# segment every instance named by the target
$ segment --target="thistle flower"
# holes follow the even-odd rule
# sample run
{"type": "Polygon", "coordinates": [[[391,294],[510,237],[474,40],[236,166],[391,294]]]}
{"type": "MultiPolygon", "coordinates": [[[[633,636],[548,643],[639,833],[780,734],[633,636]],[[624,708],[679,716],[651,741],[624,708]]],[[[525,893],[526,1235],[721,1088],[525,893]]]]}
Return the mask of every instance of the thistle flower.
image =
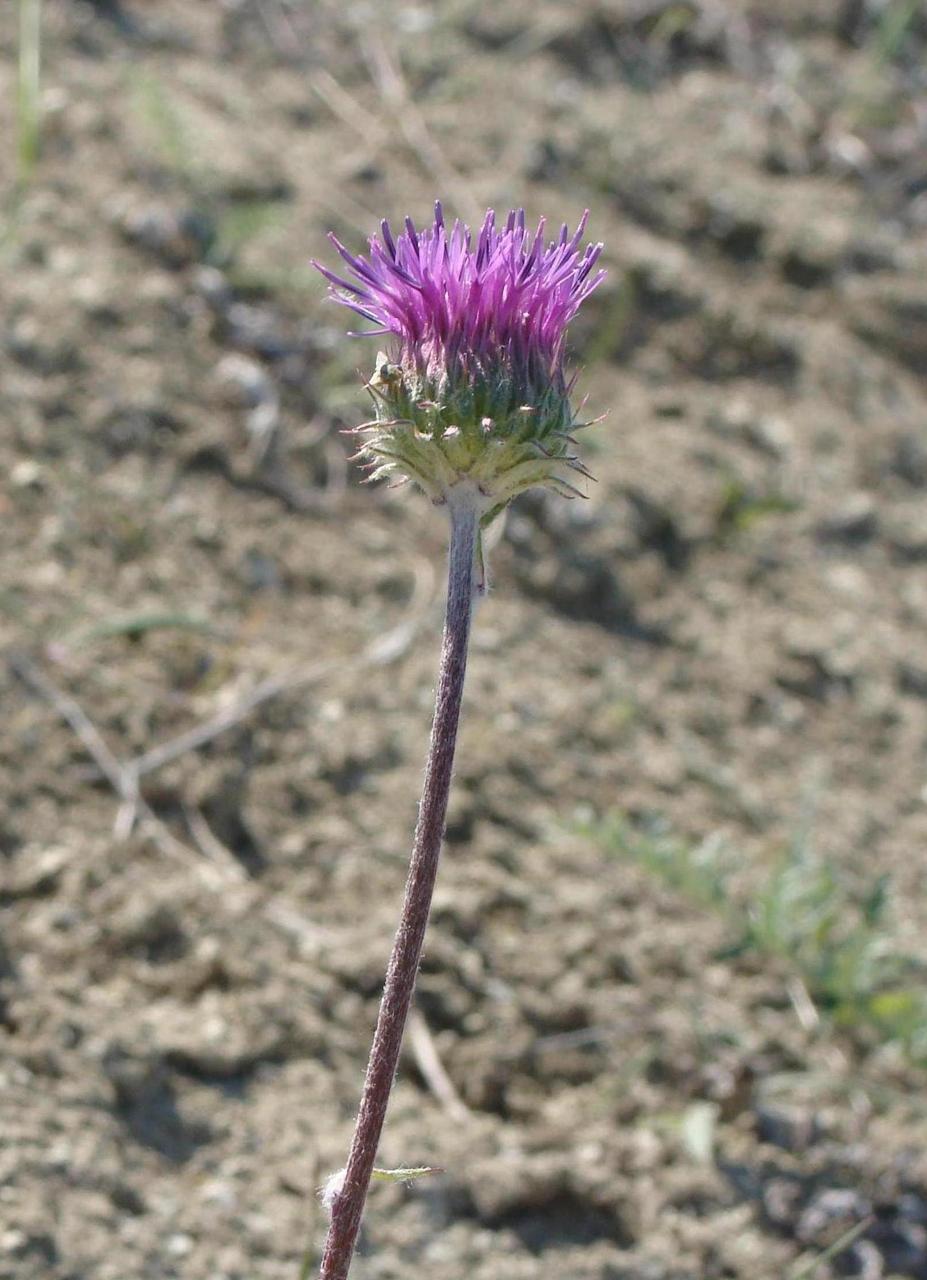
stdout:
{"type": "Polygon", "coordinates": [[[393,338],[390,351],[380,353],[369,385],[377,416],[356,430],[365,439],[360,451],[373,478],[391,474],[417,481],[435,502],[443,502],[462,480],[474,483],[482,500],[481,520],[484,527],[518,492],[538,484],[572,496],[579,492],[567,479],[570,470],[589,475],[571,448],[577,424],[570,402],[571,384],[563,370],[566,327],[606,273],[594,270],[602,245],[579,248],[589,215],[585,213],[572,237],[564,224],[557,238],[545,243],[543,218],[534,233],[527,229],[524,210],[512,211],[501,229],[490,209],[473,247],[470,229],[458,222],[448,229],[438,201],[433,225],[418,232],[410,218],[396,238],[385,220],[367,255],[353,255],[334,235],[330,237],[354,280],[314,263],[330,282],[330,298],[351,308],[375,326],[367,335],[386,334],[393,338]]]}
{"type": "Polygon", "coordinates": [[[576,427],[563,365],[565,328],[605,273],[593,271],[602,246],[579,249],[587,216],[571,238],[566,227],[545,248],[543,220],[533,235],[526,230],[524,211],[512,212],[500,231],[490,210],[473,249],[469,230],[457,223],[448,231],[438,202],[433,226],[418,233],[410,219],[395,240],[386,221],[366,257],[353,255],[332,237],[354,280],[343,278],[315,263],[332,284],[331,296],[371,321],[374,333],[392,335],[391,352],[381,353],[369,384],[377,416],[359,429],[371,476],[394,473],[419,483],[450,515],[447,605],[432,730],[404,900],[389,965],[347,1165],[327,1182],[322,1194],[330,1219],[319,1280],[347,1280],[395,1075],[421,957],[444,832],[467,661],[474,597],[487,583],[479,532],[518,492],[536,484],[575,494],[565,474],[570,468],[588,474],[569,448],[576,427]]]}

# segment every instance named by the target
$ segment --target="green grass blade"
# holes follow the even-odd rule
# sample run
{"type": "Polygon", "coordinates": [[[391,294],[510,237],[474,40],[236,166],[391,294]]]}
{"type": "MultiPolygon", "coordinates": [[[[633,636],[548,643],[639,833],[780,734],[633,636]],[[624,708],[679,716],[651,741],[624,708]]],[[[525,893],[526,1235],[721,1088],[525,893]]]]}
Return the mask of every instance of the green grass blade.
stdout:
{"type": "Polygon", "coordinates": [[[19,186],[25,186],[31,178],[39,158],[41,129],[40,108],[41,73],[41,0],[19,0],[19,32],[17,90],[17,171],[19,186]]]}

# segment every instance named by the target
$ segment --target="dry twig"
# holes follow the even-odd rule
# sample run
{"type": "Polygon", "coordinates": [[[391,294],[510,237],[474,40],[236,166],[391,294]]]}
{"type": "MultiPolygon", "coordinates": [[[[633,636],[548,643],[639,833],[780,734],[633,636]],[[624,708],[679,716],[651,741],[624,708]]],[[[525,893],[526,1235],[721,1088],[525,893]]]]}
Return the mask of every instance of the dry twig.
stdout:
{"type": "MultiPolygon", "coordinates": [[[[44,699],[70,727],[120,798],[121,803],[114,824],[114,834],[119,841],[128,837],[143,806],[139,793],[137,776],[118,759],[110,749],[100,732],[77,701],[58,687],[24,653],[14,653],[9,660],[10,668],[20,681],[44,699]]],[[[156,824],[154,814],[149,814],[156,824]]]]}
{"type": "Polygon", "coordinates": [[[182,807],[187,826],[197,846],[206,858],[220,867],[229,879],[242,883],[246,882],[248,877],[241,865],[230,851],[216,836],[200,809],[194,805],[183,801],[182,807]]]}
{"type": "Polygon", "coordinates": [[[360,32],[358,38],[360,48],[373,80],[385,104],[389,107],[394,123],[428,175],[434,180],[438,191],[447,192],[462,216],[475,223],[479,218],[481,211],[464,179],[451,163],[427,125],[411,94],[402,72],[399,58],[390,51],[386,32],[380,27],[374,37],[366,28],[360,32]]]}
{"type": "Polygon", "coordinates": [[[311,88],[337,118],[354,130],[369,144],[384,143],[388,140],[388,129],[382,118],[369,111],[351,95],[326,68],[318,68],[311,76],[309,82],[311,88]]]}
{"type": "Polygon", "coordinates": [[[175,837],[153,811],[138,791],[138,777],[130,765],[120,761],[107,745],[100,732],[77,701],[54,684],[29,657],[19,652],[9,656],[10,669],[20,681],[45,701],[68,724],[121,800],[120,815],[131,805],[131,824],[121,831],[118,816],[115,834],[118,839],[126,838],[137,821],[161,851],[193,868],[208,889],[245,893],[245,905],[258,911],[284,934],[296,940],[304,952],[311,953],[332,942],[332,932],[315,926],[285,899],[278,896],[264,896],[240,866],[234,856],[217,838],[198,809],[184,804],[183,811],[190,831],[204,857],[198,857],[195,851],[175,837]]]}
{"type": "Polygon", "coordinates": [[[441,1060],[426,1020],[419,1009],[415,1008],[411,1011],[407,1027],[408,1044],[420,1074],[428,1087],[451,1118],[458,1122],[468,1119],[471,1113],[456,1089],[441,1060]]]}
{"type": "Polygon", "coordinates": [[[20,681],[46,701],[59,716],[68,724],[121,800],[114,825],[114,836],[119,840],[125,840],[139,821],[161,850],[172,857],[193,863],[201,877],[212,887],[227,881],[226,875],[192,855],[192,851],[174,837],[140,794],[137,775],[131,767],[118,759],[108,746],[99,730],[76,700],[55,685],[32,660],[22,653],[15,653],[9,656],[10,669],[20,681]]]}
{"type": "Polygon", "coordinates": [[[132,759],[126,767],[138,778],[159,768],[187,753],[199,749],[239,724],[261,705],[284,693],[318,681],[347,664],[353,670],[359,665],[386,665],[394,662],[405,653],[428,613],[434,597],[435,576],[428,562],[423,559],[415,563],[416,580],[408,616],[391,631],[373,641],[358,658],[333,660],[267,678],[259,683],[251,692],[200,724],[132,759]]]}

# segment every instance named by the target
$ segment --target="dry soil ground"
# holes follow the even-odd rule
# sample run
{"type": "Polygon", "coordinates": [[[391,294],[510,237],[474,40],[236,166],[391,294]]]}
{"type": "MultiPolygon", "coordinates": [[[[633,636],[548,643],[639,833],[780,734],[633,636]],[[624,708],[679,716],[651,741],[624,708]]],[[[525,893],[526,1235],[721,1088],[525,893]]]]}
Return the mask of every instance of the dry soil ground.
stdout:
{"type": "Polygon", "coordinates": [[[7,216],[0,260],[0,694],[0,1081],[0,1276],[7,1280],[291,1280],[323,1230],[313,1191],[343,1159],[401,888],[429,719],[445,539],[442,517],[416,494],[359,488],[340,429],[360,420],[371,345],[349,339],[308,265],[330,226],[357,247],[382,215],[427,217],[435,194],[470,220],[489,204],[574,220],[587,204],[611,274],[573,335],[593,413],[610,410],[585,453],[598,479],[585,503],[529,496],[512,511],[494,555],[495,592],[479,613],[445,858],[418,1005],[458,1101],[427,1086],[421,1049],[403,1064],[383,1145],[383,1163],[443,1167],[431,1180],[374,1188],[357,1278],[468,1280],[780,1280],[858,1223],[861,1235],[813,1274],[927,1279],[927,1103],[924,1096],[927,845],[927,21],[917,1],[780,3],[365,3],[47,1],[44,12],[43,155],[13,191],[15,28],[10,0],[0,30],[0,114],[7,216]],[[226,732],[141,770],[141,815],[134,825],[127,762],[236,706],[226,732]],[[116,757],[103,777],[73,697],[116,757]],[[807,901],[821,875],[835,879],[824,906],[807,901]],[[893,975],[878,948],[907,957],[893,975]]]}

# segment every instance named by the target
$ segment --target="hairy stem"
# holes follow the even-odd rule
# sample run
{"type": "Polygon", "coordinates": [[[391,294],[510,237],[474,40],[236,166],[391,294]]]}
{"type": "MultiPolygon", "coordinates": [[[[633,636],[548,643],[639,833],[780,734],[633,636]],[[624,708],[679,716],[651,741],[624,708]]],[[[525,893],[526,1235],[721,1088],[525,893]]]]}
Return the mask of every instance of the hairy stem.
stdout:
{"type": "Polygon", "coordinates": [[[405,1024],[413,996],[434,887],[444,831],[466,668],[474,589],[474,560],[480,513],[476,494],[459,484],[449,499],[451,529],[447,607],[430,745],[402,912],[389,964],[360,1106],[342,1188],[333,1201],[331,1222],[322,1259],[320,1280],[346,1280],[358,1235],[366,1196],[399,1058],[405,1024]]]}

